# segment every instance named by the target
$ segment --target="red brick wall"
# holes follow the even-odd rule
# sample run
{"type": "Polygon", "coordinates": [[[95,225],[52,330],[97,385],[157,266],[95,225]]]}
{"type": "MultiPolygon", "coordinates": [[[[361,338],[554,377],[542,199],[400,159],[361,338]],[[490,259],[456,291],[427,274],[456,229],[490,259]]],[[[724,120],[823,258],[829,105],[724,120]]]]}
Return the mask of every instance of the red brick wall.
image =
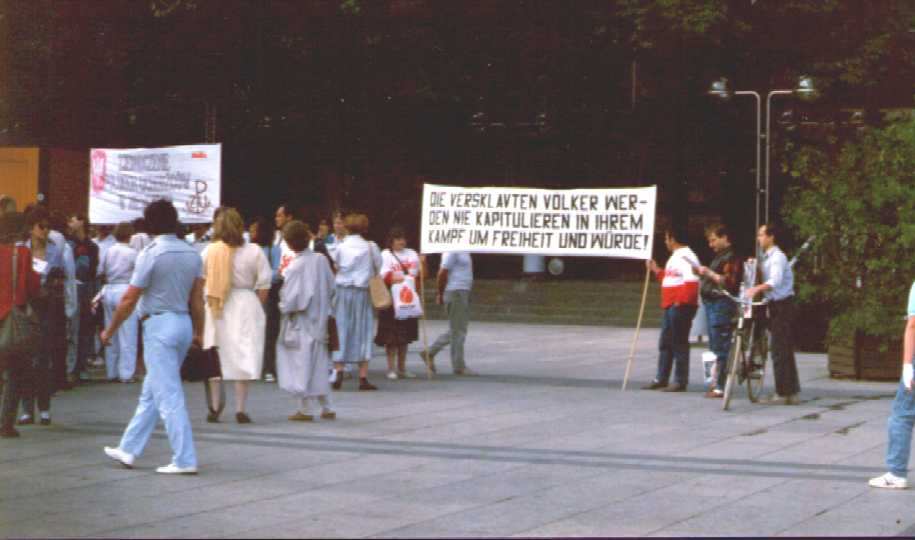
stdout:
{"type": "Polygon", "coordinates": [[[47,158],[43,161],[47,168],[44,172],[48,179],[47,196],[50,209],[60,211],[66,214],[73,212],[88,214],[89,168],[89,150],[75,150],[55,148],[41,150],[47,153],[47,158]]]}

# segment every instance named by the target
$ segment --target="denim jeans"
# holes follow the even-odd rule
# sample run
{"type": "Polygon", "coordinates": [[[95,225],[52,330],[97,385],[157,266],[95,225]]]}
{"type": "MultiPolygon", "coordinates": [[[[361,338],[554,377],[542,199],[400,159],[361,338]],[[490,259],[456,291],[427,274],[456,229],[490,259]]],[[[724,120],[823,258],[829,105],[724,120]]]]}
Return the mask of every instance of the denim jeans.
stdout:
{"type": "Polygon", "coordinates": [[[672,366],[675,372],[674,376],[675,382],[684,386],[688,385],[690,352],[689,347],[689,334],[693,318],[697,310],[697,305],[676,305],[668,307],[664,311],[661,332],[659,342],[659,354],[657,374],[655,380],[665,384],[669,382],[672,366]]]}
{"type": "Polygon", "coordinates": [[[717,373],[717,380],[714,387],[720,390],[724,389],[727,374],[726,369],[733,331],[733,320],[736,309],[734,302],[727,298],[721,298],[707,299],[703,298],[707,321],[710,350],[716,355],[717,373]]]}
{"type": "Polygon", "coordinates": [[[186,314],[166,312],[149,318],[143,324],[143,340],[147,373],[144,380],[138,406],[133,417],[125,430],[119,446],[121,450],[137,456],[141,454],[161,416],[173,453],[172,462],[180,467],[196,467],[197,463],[191,427],[180,377],[180,368],[192,341],[192,328],[190,316],[186,314]]]}
{"type": "Polygon", "coordinates": [[[886,462],[888,470],[896,476],[905,478],[907,474],[913,427],[915,423],[915,390],[908,392],[901,380],[893,403],[890,417],[888,421],[888,443],[886,453],[886,462]]]}

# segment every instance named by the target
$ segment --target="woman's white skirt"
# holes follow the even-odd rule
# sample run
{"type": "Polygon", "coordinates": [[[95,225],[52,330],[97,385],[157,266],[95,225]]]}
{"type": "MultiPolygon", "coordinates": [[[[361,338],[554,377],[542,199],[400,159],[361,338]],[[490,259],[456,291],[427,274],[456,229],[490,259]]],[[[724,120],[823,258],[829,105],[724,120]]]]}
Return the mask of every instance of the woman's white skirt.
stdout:
{"type": "Polygon", "coordinates": [[[215,319],[208,305],[205,311],[204,348],[217,347],[224,380],[256,380],[260,378],[263,365],[266,317],[264,310],[254,290],[232,288],[224,305],[223,314],[220,319],[215,319]]]}

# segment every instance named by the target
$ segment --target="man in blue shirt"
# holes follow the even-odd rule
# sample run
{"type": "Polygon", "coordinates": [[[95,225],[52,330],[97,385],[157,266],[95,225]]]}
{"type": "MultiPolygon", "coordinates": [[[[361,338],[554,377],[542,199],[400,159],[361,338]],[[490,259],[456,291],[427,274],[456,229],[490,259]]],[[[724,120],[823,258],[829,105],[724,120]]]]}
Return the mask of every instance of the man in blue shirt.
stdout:
{"type": "Polygon", "coordinates": [[[149,204],[143,213],[148,231],[155,239],[138,255],[130,284],[108,326],[99,337],[106,345],[120,326],[137,307],[143,326],[144,355],[147,371],[137,409],[125,431],[118,447],[103,449],[108,456],[128,468],[132,468],[135,457],[141,454],[160,416],[163,420],[174,455],[171,464],[156,469],[159,474],[197,474],[197,462],[180,375],[180,367],[192,342],[200,343],[203,327],[203,299],[202,260],[194,249],[175,235],[178,221],[177,210],[168,200],[158,200],[149,204]]]}
{"type": "Polygon", "coordinates": [[[915,282],[909,292],[907,311],[907,322],[903,337],[902,375],[892,408],[888,424],[888,443],[886,453],[886,462],[889,472],[881,476],[873,478],[868,482],[871,487],[896,489],[907,489],[907,473],[910,454],[912,433],[915,422],[915,394],[912,387],[913,379],[913,356],[915,356],[915,282]]]}
{"type": "Polygon", "coordinates": [[[769,329],[771,336],[771,351],[776,389],[776,393],[783,398],[786,405],[797,405],[800,388],[799,379],[793,347],[793,327],[795,316],[793,274],[785,254],[777,244],[781,230],[772,224],[765,224],[758,229],[757,239],[759,246],[764,253],[762,263],[762,275],[763,283],[747,290],[745,294],[749,299],[762,292],[769,303],[769,329]]]}

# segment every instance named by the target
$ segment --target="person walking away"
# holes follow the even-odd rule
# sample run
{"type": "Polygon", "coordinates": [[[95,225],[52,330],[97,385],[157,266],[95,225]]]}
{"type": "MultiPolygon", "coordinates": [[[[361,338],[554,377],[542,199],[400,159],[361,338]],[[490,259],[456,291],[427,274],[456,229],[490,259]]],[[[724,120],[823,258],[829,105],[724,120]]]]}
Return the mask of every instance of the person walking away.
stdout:
{"type": "MultiPolygon", "coordinates": [[[[129,241],[134,232],[131,223],[124,222],[117,225],[114,231],[115,245],[108,249],[100,264],[99,273],[103,280],[102,301],[106,321],[111,321],[115,311],[129,288],[129,282],[134,270],[138,252],[129,246],[129,241]]],[[[110,345],[105,348],[106,376],[109,382],[119,381],[123,383],[134,383],[137,354],[137,337],[139,322],[135,311],[124,322],[112,337],[110,345]]]]}
{"type": "Polygon", "coordinates": [[[913,427],[915,423],[915,392],[913,392],[913,357],[915,357],[915,281],[909,291],[907,307],[907,321],[903,336],[902,374],[888,420],[887,433],[888,439],[885,460],[888,472],[883,475],[868,480],[869,486],[877,488],[902,489],[908,488],[907,475],[910,456],[913,427]]]}
{"type": "Polygon", "coordinates": [[[436,303],[445,305],[449,323],[449,329],[438,337],[427,351],[421,351],[420,356],[432,372],[436,371],[434,360],[436,354],[449,344],[452,368],[455,375],[474,376],[478,374],[466,366],[464,352],[469,320],[470,296],[473,280],[473,268],[471,256],[466,252],[447,252],[442,255],[440,268],[437,277],[437,288],[436,303]]]}
{"type": "Polygon", "coordinates": [[[305,223],[295,220],[285,225],[283,232],[285,241],[296,255],[287,267],[286,275],[280,292],[279,309],[282,316],[280,335],[277,345],[278,386],[298,399],[298,410],[288,418],[292,421],[313,421],[316,411],[324,420],[335,420],[336,414],[330,406],[330,384],[326,375],[330,359],[328,347],[328,320],[332,312],[332,300],[334,289],[334,277],[326,257],[307,248],[310,232],[305,223]]]}
{"type": "Polygon", "coordinates": [[[50,408],[51,398],[54,391],[55,375],[53,364],[55,356],[60,357],[66,344],[65,340],[66,320],[64,308],[64,293],[66,277],[62,255],[56,246],[48,241],[49,224],[47,211],[42,207],[36,206],[26,217],[26,222],[30,227],[30,237],[25,246],[30,250],[32,258],[32,270],[40,276],[41,294],[31,303],[40,322],[39,331],[41,335],[39,346],[30,362],[27,376],[20,392],[22,399],[22,413],[18,421],[20,425],[34,424],[36,400],[38,408],[41,426],[51,424],[50,408]]]}
{"type": "Polygon", "coordinates": [[[282,283],[284,272],[284,260],[287,265],[295,255],[284,241],[282,233],[283,227],[294,219],[294,211],[289,203],[284,203],[277,207],[274,217],[275,230],[269,258],[272,275],[271,284],[266,305],[267,319],[264,359],[264,377],[266,382],[274,382],[276,374],[276,342],[279,330],[279,313],[278,309],[279,293],[282,283]]]}
{"type": "Polygon", "coordinates": [[[382,263],[380,252],[374,243],[366,241],[362,236],[368,231],[369,221],[365,214],[354,213],[346,216],[345,223],[346,229],[349,233],[334,251],[334,261],[338,270],[335,277],[336,291],[335,317],[339,332],[340,349],[334,353],[334,381],[332,385],[334,389],[339,389],[342,383],[344,364],[357,364],[359,371],[359,390],[366,391],[378,390],[367,379],[369,361],[372,355],[372,339],[374,328],[374,308],[372,304],[368,287],[369,280],[378,273],[382,263]]]}
{"type": "Polygon", "coordinates": [[[697,309],[699,281],[692,269],[700,266],[697,256],[689,247],[686,232],[682,230],[672,228],[665,231],[665,244],[670,254],[664,269],[659,268],[654,260],[647,260],[646,265],[661,283],[661,306],[663,310],[663,318],[659,346],[659,356],[656,377],[642,389],[652,390],[661,389],[668,392],[684,392],[688,386],[690,353],[689,344],[689,335],[691,324],[697,309]],[[673,368],[675,383],[668,385],[673,368]]]}
{"type": "Polygon", "coordinates": [[[720,293],[722,289],[735,296],[739,294],[739,289],[742,278],[742,262],[736,255],[731,243],[729,230],[723,224],[714,224],[706,228],[706,239],[715,256],[709,266],[700,266],[697,271],[701,278],[700,293],[702,303],[705,307],[710,349],[716,355],[717,378],[704,396],[710,398],[722,398],[727,375],[726,370],[733,329],[733,320],[737,311],[735,303],[729,298],[720,293]]]}
{"type": "MultiPolygon", "coordinates": [[[[378,328],[374,343],[385,348],[388,366],[387,379],[394,380],[401,378],[413,379],[417,376],[406,370],[405,364],[408,345],[418,339],[418,318],[396,319],[394,305],[378,311],[378,328]]],[[[413,250],[407,248],[406,235],[402,227],[393,227],[388,234],[387,247],[382,253],[381,276],[389,288],[396,283],[402,283],[411,279],[418,294],[422,294],[418,281],[420,260],[418,254],[413,250]]]]}
{"type": "Polygon", "coordinates": [[[762,292],[768,301],[768,326],[771,338],[771,353],[777,395],[784,399],[785,405],[797,405],[800,386],[793,344],[793,328],[795,316],[794,291],[794,276],[786,256],[778,245],[782,229],[773,224],[764,224],[758,230],[757,241],[762,253],[762,283],[748,289],[744,294],[751,299],[762,292]]]}
{"type": "Polygon", "coordinates": [[[142,453],[156,425],[158,418],[162,418],[173,454],[172,462],[155,470],[163,474],[197,474],[197,459],[180,376],[180,367],[192,342],[200,343],[204,317],[202,267],[201,257],[185,242],[174,234],[178,221],[177,211],[170,201],[160,199],[149,204],[143,212],[149,232],[156,237],[137,257],[130,284],[108,325],[100,337],[105,345],[136,308],[142,322],[147,374],[144,380],[138,406],[117,447],[104,447],[104,454],[128,468],[132,468],[135,458],[142,453]]]}
{"type": "MultiPolygon", "coordinates": [[[[235,208],[224,208],[214,222],[214,241],[202,253],[206,299],[203,349],[217,347],[223,377],[209,380],[211,398],[220,399],[222,380],[235,381],[236,421],[241,424],[251,423],[246,407],[249,381],[260,379],[263,363],[266,317],[262,306],[267,300],[271,279],[270,266],[260,246],[243,240],[244,222],[235,208]]],[[[212,411],[207,418],[207,422],[218,422],[218,413],[212,411]]],[[[221,410],[220,403],[210,403],[213,411],[221,410]]]]}
{"type": "MultiPolygon", "coordinates": [[[[24,222],[23,215],[11,210],[4,210],[0,218],[0,322],[9,317],[13,309],[24,307],[41,295],[41,277],[34,271],[29,248],[19,243],[24,222]],[[15,283],[13,277],[14,253],[15,253],[16,276],[15,283]]],[[[28,374],[27,364],[31,359],[9,356],[0,359],[0,416],[0,437],[5,438],[19,437],[19,433],[14,426],[22,384],[26,382],[22,379],[28,374]]]]}

